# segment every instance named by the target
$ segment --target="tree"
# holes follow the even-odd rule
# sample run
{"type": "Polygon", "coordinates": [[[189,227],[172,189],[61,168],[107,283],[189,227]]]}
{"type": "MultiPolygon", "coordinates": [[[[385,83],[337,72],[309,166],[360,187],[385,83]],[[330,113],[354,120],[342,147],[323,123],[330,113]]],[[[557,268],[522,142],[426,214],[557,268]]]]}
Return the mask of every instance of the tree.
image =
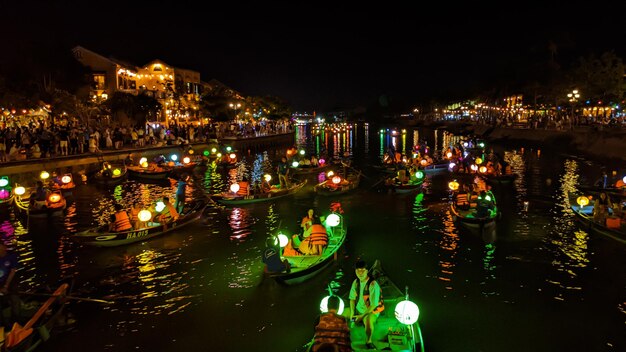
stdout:
{"type": "Polygon", "coordinates": [[[599,100],[607,103],[621,101],[624,94],[624,85],[623,81],[624,73],[624,64],[622,59],[616,56],[614,52],[605,52],[599,58],[592,54],[586,57],[580,58],[572,73],[572,81],[573,87],[578,88],[586,99],[595,100],[599,100]]]}

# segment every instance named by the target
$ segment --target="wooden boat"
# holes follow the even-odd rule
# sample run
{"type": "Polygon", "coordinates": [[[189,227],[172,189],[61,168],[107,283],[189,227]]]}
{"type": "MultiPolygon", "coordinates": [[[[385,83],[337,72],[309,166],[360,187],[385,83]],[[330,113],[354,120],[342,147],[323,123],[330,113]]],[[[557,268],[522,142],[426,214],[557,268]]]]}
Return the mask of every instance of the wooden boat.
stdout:
{"type": "Polygon", "coordinates": [[[318,174],[322,172],[325,172],[331,169],[334,165],[331,163],[327,163],[322,166],[312,166],[300,165],[297,167],[290,166],[289,170],[290,174],[292,173],[295,175],[301,175],[318,174]]]}
{"type": "Polygon", "coordinates": [[[128,169],[124,166],[117,166],[119,167],[114,167],[113,171],[109,173],[105,173],[101,170],[95,173],[92,179],[95,183],[102,185],[115,185],[119,184],[123,182],[127,179],[128,175],[128,169]],[[119,169],[119,174],[114,171],[119,169]]]}
{"type": "Polygon", "coordinates": [[[586,194],[589,194],[597,197],[600,193],[604,192],[611,198],[626,199],[626,187],[619,187],[621,188],[613,187],[609,187],[605,188],[594,186],[586,186],[578,186],[578,189],[586,194]]]}
{"type": "Polygon", "coordinates": [[[68,283],[63,283],[51,294],[39,294],[35,293],[21,303],[20,317],[6,336],[3,342],[2,351],[11,352],[32,351],[37,347],[50,338],[50,334],[53,329],[58,326],[63,315],[68,293],[71,288],[68,283]]]}
{"type": "Polygon", "coordinates": [[[440,174],[449,172],[449,167],[450,163],[446,162],[446,163],[431,164],[423,168],[422,171],[427,175],[440,174]]]}
{"type": "Polygon", "coordinates": [[[139,180],[165,180],[170,176],[171,168],[167,166],[150,166],[146,168],[139,166],[127,166],[129,177],[139,180]]]}
{"type": "Polygon", "coordinates": [[[190,162],[188,163],[177,163],[173,166],[169,166],[171,169],[171,174],[178,175],[185,173],[189,174],[193,172],[193,170],[198,164],[194,162],[190,162]]]}
{"type": "Polygon", "coordinates": [[[333,262],[337,260],[338,256],[337,252],[341,247],[345,241],[347,233],[347,228],[345,224],[343,216],[334,212],[330,214],[336,214],[339,218],[339,223],[333,227],[326,225],[327,232],[329,238],[328,245],[324,250],[322,255],[310,255],[284,256],[289,262],[291,266],[290,272],[276,273],[267,274],[279,282],[290,285],[301,283],[317,274],[333,262]]]}
{"type": "Polygon", "coordinates": [[[390,183],[385,185],[386,188],[393,193],[397,193],[402,194],[416,192],[420,191],[423,183],[423,177],[422,179],[412,182],[400,184],[394,183],[390,183]]]}
{"type": "Polygon", "coordinates": [[[72,238],[81,243],[94,246],[106,247],[123,245],[146,240],[154,237],[161,236],[166,233],[191,223],[200,218],[207,204],[204,200],[197,200],[192,203],[187,204],[177,220],[168,224],[162,224],[155,222],[149,222],[148,227],[144,228],[121,232],[109,232],[109,226],[105,225],[89,229],[76,234],[72,238]]]}
{"type": "Polygon", "coordinates": [[[48,199],[45,205],[40,208],[31,208],[30,193],[28,193],[23,196],[14,196],[14,203],[16,210],[31,219],[44,219],[50,217],[62,216],[67,206],[67,201],[63,196],[61,191],[53,191],[48,194],[48,199]]]}
{"type": "MultiPolygon", "coordinates": [[[[376,348],[371,350],[366,347],[366,339],[365,328],[362,323],[356,324],[350,322],[351,347],[355,352],[370,351],[400,351],[425,352],[425,346],[419,320],[409,325],[402,324],[396,317],[395,311],[398,303],[408,300],[408,293],[404,292],[388,277],[387,273],[383,270],[379,260],[376,260],[374,264],[369,270],[369,274],[373,276],[381,287],[385,308],[380,314],[377,320],[372,338],[372,342],[376,348]]],[[[349,304],[349,290],[342,298],[347,307],[349,304]]],[[[349,308],[342,314],[345,316],[349,314],[349,308]]],[[[314,341],[311,341],[308,345],[310,351],[314,341]]]]}
{"type": "MultiPolygon", "coordinates": [[[[463,209],[457,205],[456,193],[450,203],[451,212],[454,220],[460,223],[465,227],[471,230],[477,230],[482,235],[485,230],[495,228],[496,222],[499,218],[500,214],[495,202],[495,198],[492,199],[494,206],[490,211],[489,216],[482,218],[475,217],[475,208],[476,204],[470,201],[471,206],[466,209],[463,209]]],[[[493,197],[493,193],[488,196],[493,197]]]]}
{"type": "Polygon", "coordinates": [[[502,175],[489,174],[479,175],[484,178],[485,178],[486,181],[491,183],[506,184],[510,183],[515,180],[518,176],[517,174],[513,173],[509,174],[500,174],[502,175]]]}
{"type": "Polygon", "coordinates": [[[211,198],[215,201],[227,205],[240,205],[268,201],[292,195],[302,189],[308,180],[304,180],[296,184],[292,184],[291,187],[284,189],[273,189],[268,192],[245,196],[230,192],[224,192],[220,194],[212,195],[211,198]]]}
{"type": "Polygon", "coordinates": [[[626,244],[626,222],[622,221],[618,218],[612,217],[613,221],[620,222],[620,226],[616,228],[608,228],[606,223],[599,223],[593,220],[593,204],[589,204],[582,207],[576,203],[576,200],[580,194],[569,193],[570,207],[576,216],[576,217],[586,230],[612,239],[623,244],[626,244]]]}
{"type": "Polygon", "coordinates": [[[356,173],[351,174],[346,178],[342,178],[339,183],[335,183],[336,179],[332,178],[322,182],[314,186],[314,191],[319,195],[326,196],[330,196],[347,193],[357,188],[359,185],[361,177],[361,172],[359,171],[356,173]]]}

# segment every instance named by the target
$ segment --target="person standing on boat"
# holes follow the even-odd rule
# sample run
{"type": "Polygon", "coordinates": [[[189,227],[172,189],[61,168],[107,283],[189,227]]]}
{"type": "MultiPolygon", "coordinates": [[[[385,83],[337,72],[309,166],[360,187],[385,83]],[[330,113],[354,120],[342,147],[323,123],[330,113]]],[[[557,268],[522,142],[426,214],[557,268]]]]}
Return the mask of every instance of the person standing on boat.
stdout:
{"type": "Polygon", "coordinates": [[[379,315],[384,309],[384,304],[382,296],[382,290],[378,283],[373,277],[369,275],[368,269],[365,261],[360,260],[355,263],[355,272],[357,277],[352,284],[349,297],[350,301],[350,319],[356,322],[363,321],[365,327],[366,341],[366,347],[369,349],[375,349],[372,339],[375,325],[379,315]]]}
{"type": "Polygon", "coordinates": [[[322,314],[315,320],[315,331],[312,349],[313,352],[326,351],[325,346],[337,347],[332,351],[347,352],[352,351],[349,327],[345,317],[339,314],[338,311],[340,304],[340,298],[332,294],[328,299],[327,308],[328,306],[328,312],[322,314]]]}
{"type": "Polygon", "coordinates": [[[286,259],[281,259],[281,249],[277,244],[275,238],[270,237],[265,241],[266,247],[262,256],[263,263],[265,264],[265,271],[269,273],[290,272],[290,262],[286,259]]]}
{"type": "Polygon", "coordinates": [[[289,187],[288,176],[289,171],[289,167],[287,163],[287,159],[286,157],[282,157],[280,162],[278,163],[277,167],[277,171],[279,179],[281,189],[284,189],[289,187]]]}
{"type": "Polygon", "coordinates": [[[188,183],[189,177],[187,174],[183,174],[179,180],[178,181],[177,186],[176,199],[175,206],[174,206],[178,213],[182,213],[185,204],[185,200],[186,188],[188,183]]]}
{"type": "Polygon", "coordinates": [[[19,280],[17,276],[18,259],[16,254],[9,251],[5,243],[0,240],[0,312],[4,311],[5,308],[10,307],[11,314],[8,318],[3,315],[5,314],[0,314],[0,321],[5,328],[6,329],[10,329],[15,319],[19,316],[20,300],[17,293],[18,292],[19,280]]]}
{"type": "Polygon", "coordinates": [[[122,232],[131,230],[132,226],[130,218],[126,211],[123,208],[121,204],[117,203],[115,205],[115,212],[112,216],[111,214],[109,229],[110,232],[122,232]]]}

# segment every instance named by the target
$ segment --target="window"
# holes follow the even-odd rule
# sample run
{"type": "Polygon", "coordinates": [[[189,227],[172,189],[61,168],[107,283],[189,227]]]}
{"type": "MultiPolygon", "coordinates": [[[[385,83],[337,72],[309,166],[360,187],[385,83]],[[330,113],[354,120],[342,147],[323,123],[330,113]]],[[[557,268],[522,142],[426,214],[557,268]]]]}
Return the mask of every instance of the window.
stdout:
{"type": "Polygon", "coordinates": [[[94,90],[104,90],[105,88],[105,75],[103,74],[94,74],[93,77],[93,84],[94,90]]]}

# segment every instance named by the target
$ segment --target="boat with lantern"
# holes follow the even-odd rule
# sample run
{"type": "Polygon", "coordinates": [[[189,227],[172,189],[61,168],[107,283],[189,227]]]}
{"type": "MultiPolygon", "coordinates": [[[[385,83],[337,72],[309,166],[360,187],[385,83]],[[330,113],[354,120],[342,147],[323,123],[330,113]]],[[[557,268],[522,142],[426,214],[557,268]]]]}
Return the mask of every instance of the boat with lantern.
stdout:
{"type": "MultiPolygon", "coordinates": [[[[127,166],[127,170],[129,177],[140,181],[145,180],[153,181],[156,180],[166,180],[169,176],[172,168],[162,155],[159,162],[148,162],[147,158],[143,157],[139,160],[139,165],[133,165],[127,166]]],[[[171,161],[173,167],[174,162],[175,161],[171,161]]],[[[176,155],[171,156],[176,158],[176,155]]]]}
{"type": "Polygon", "coordinates": [[[411,171],[404,169],[397,171],[397,176],[393,177],[388,177],[384,178],[383,183],[383,188],[390,192],[403,194],[404,193],[410,193],[420,191],[425,178],[425,174],[423,170],[419,169],[411,171]]]}
{"type": "Polygon", "coordinates": [[[76,186],[73,181],[73,177],[71,173],[67,173],[60,177],[55,177],[52,181],[51,179],[50,188],[55,191],[60,191],[64,197],[69,197],[73,196],[73,190],[76,186]]]}
{"type": "Polygon", "coordinates": [[[111,165],[107,163],[104,164],[102,169],[98,171],[92,176],[92,180],[96,183],[102,185],[117,185],[123,182],[127,179],[128,173],[127,167],[124,165],[111,165]]]}
{"type": "Polygon", "coordinates": [[[315,166],[308,165],[304,165],[298,162],[293,162],[290,168],[290,173],[293,173],[295,175],[303,175],[318,174],[323,172],[327,172],[329,170],[333,167],[333,163],[322,163],[315,166]]]}
{"type": "Polygon", "coordinates": [[[185,206],[178,219],[170,223],[164,224],[150,221],[152,216],[149,210],[142,210],[139,214],[139,219],[147,225],[142,228],[119,232],[110,232],[108,224],[92,228],[78,233],[71,238],[80,243],[93,246],[104,247],[118,246],[146,240],[163,235],[171,231],[189,224],[199,219],[202,215],[208,203],[203,200],[195,200],[185,206]]]}
{"type": "Polygon", "coordinates": [[[348,173],[346,169],[342,175],[335,174],[333,171],[329,171],[326,175],[327,179],[325,181],[321,182],[314,186],[315,193],[322,196],[332,196],[346,193],[358,188],[362,175],[361,171],[352,169],[354,172],[348,173]],[[347,177],[343,176],[347,174],[347,177]]]}
{"type": "MultiPolygon", "coordinates": [[[[364,324],[360,323],[350,323],[350,334],[352,350],[356,352],[367,351],[400,351],[425,352],[425,346],[423,336],[419,322],[419,307],[413,302],[409,300],[408,287],[403,291],[391,280],[383,269],[380,261],[376,260],[369,270],[369,275],[377,281],[382,290],[382,296],[385,308],[378,316],[372,338],[372,342],[375,348],[369,348],[365,345],[367,341],[364,324]]],[[[349,304],[349,290],[341,298],[338,314],[349,318],[349,312],[344,310],[345,306],[349,304]]],[[[327,305],[328,296],[321,300],[320,310],[323,314],[328,311],[327,305]]],[[[308,351],[312,350],[314,339],[308,344],[308,351]]]]}
{"type": "Polygon", "coordinates": [[[240,185],[237,183],[231,184],[229,192],[223,192],[219,194],[215,194],[210,196],[216,202],[226,205],[241,205],[261,202],[273,200],[289,196],[294,194],[302,189],[307,182],[306,179],[297,183],[292,183],[290,187],[282,189],[278,188],[272,186],[267,192],[252,192],[248,194],[241,192],[240,185]]]}
{"type": "Polygon", "coordinates": [[[500,213],[496,203],[495,197],[492,193],[485,190],[485,199],[482,199],[480,195],[473,193],[466,193],[459,190],[460,184],[455,180],[449,183],[449,187],[452,192],[450,199],[450,209],[454,220],[460,223],[465,227],[471,230],[478,230],[482,237],[486,229],[495,229],[496,221],[500,218],[500,213]],[[486,216],[477,215],[479,202],[486,202],[489,206],[486,210],[486,216]]]}
{"type": "MultiPolygon", "coordinates": [[[[609,215],[606,220],[602,223],[593,220],[593,215],[594,207],[591,196],[586,196],[578,193],[568,192],[568,198],[570,207],[585,230],[607,237],[623,244],[626,244],[626,222],[623,217],[619,216],[611,209],[609,209],[609,215]]],[[[620,206],[624,206],[623,202],[620,202],[620,206]]]]}
{"type": "MultiPolygon", "coordinates": [[[[333,262],[338,259],[338,251],[345,241],[347,233],[347,228],[342,214],[340,209],[336,208],[326,217],[323,224],[326,230],[328,237],[328,245],[323,251],[321,255],[284,255],[283,258],[288,260],[291,267],[289,272],[273,273],[268,273],[268,276],[283,284],[292,285],[301,283],[316,275],[333,262]]],[[[282,233],[277,236],[281,246],[284,247],[289,243],[289,239],[282,233]]]]}
{"type": "Polygon", "coordinates": [[[16,210],[23,215],[25,215],[30,219],[44,219],[50,217],[62,216],[67,206],[67,201],[60,190],[47,191],[46,201],[37,202],[32,198],[34,194],[34,189],[29,189],[19,186],[13,190],[14,194],[13,200],[16,210]]]}
{"type": "Polygon", "coordinates": [[[593,196],[597,196],[602,192],[606,193],[610,197],[616,199],[626,199],[626,186],[622,182],[620,187],[613,186],[604,188],[602,187],[581,185],[577,187],[580,191],[593,196]]]}
{"type": "Polygon", "coordinates": [[[10,184],[10,178],[7,176],[0,176],[0,209],[4,210],[4,209],[8,208],[13,201],[14,193],[10,184]]]}

